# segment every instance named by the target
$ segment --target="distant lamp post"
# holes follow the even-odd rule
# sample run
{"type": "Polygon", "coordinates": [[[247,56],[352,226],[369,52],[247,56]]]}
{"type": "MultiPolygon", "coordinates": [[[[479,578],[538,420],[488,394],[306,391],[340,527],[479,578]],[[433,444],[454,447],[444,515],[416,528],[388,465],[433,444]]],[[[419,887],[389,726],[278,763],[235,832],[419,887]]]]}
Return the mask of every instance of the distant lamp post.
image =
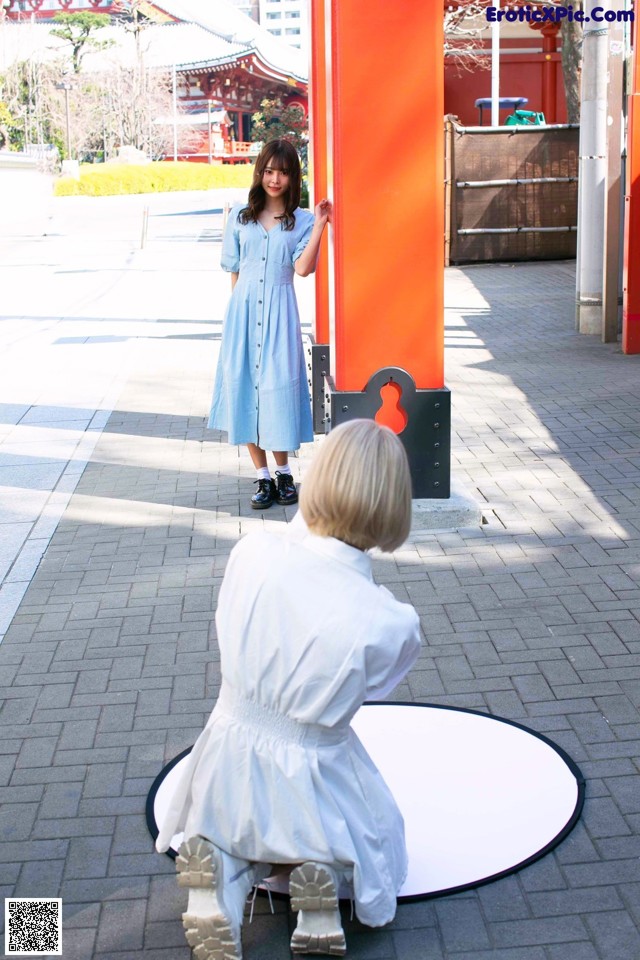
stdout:
{"type": "Polygon", "coordinates": [[[211,100],[207,100],[208,116],[208,121],[207,125],[208,133],[208,162],[210,166],[213,162],[212,145],[212,107],[211,100]]]}
{"type": "Polygon", "coordinates": [[[65,96],[66,128],[66,138],[67,158],[71,159],[70,121],[69,91],[72,89],[72,83],[67,80],[55,83],[55,89],[64,90],[65,96]]]}

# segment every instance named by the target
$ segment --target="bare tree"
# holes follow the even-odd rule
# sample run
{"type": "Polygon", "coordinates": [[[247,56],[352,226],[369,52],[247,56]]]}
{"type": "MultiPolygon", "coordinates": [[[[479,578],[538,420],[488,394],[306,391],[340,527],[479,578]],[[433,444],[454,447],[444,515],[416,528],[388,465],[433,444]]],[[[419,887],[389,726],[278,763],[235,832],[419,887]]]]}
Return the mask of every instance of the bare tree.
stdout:
{"type": "MultiPolygon", "coordinates": [[[[171,73],[158,70],[145,70],[119,68],[102,78],[101,86],[102,90],[101,111],[109,142],[108,153],[113,153],[117,146],[131,145],[144,152],[151,157],[161,157],[171,149],[173,144],[173,129],[167,118],[171,116],[173,108],[172,83],[171,73]]],[[[178,128],[179,145],[182,150],[199,137],[190,126],[180,124],[178,128]]]]}
{"type": "Polygon", "coordinates": [[[443,19],[445,56],[456,56],[456,62],[461,69],[474,72],[480,69],[488,69],[490,65],[489,59],[481,52],[484,48],[483,32],[486,28],[485,10],[487,5],[486,0],[461,0],[445,9],[443,19]]]}
{"type": "MultiPolygon", "coordinates": [[[[454,0],[444,15],[445,51],[457,51],[465,55],[457,57],[457,61],[462,69],[473,70],[489,66],[489,59],[480,53],[483,46],[481,35],[486,19],[485,15],[489,0],[454,0]]],[[[582,42],[583,30],[581,22],[566,17],[561,21],[562,63],[568,118],[569,123],[579,123],[580,109],[580,88],[582,57],[582,42]]],[[[567,7],[567,0],[544,0],[546,2],[527,5],[531,11],[543,7],[567,7]]],[[[574,13],[583,9],[583,0],[572,0],[571,6],[574,13]]],[[[511,9],[522,5],[510,4],[511,9]]]]}

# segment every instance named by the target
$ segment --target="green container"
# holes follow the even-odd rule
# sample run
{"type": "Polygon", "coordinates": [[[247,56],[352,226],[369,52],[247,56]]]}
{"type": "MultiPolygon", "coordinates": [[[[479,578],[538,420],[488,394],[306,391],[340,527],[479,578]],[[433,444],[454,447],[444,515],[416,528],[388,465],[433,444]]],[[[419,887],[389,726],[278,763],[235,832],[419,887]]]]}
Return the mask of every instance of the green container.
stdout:
{"type": "Polygon", "coordinates": [[[528,110],[516,109],[513,114],[508,116],[505,121],[505,125],[544,125],[546,122],[544,114],[528,110]]]}

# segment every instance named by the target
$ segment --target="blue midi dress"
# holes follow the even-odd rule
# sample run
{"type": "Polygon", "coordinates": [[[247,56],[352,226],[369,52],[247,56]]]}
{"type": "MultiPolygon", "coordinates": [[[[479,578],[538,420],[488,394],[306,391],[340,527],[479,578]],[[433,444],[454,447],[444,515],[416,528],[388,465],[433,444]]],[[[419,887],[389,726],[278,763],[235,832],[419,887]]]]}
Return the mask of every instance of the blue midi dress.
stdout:
{"type": "Polygon", "coordinates": [[[223,270],[239,274],[225,316],[208,427],[227,431],[229,444],[254,443],[269,451],[290,451],[314,439],[306,365],[303,351],[298,308],[293,284],[294,264],[309,242],[315,218],[312,212],[296,208],[294,229],[286,231],[279,224],[268,231],[259,223],[240,224],[238,216],[245,204],[232,208],[224,235],[221,262],[223,270]]]}

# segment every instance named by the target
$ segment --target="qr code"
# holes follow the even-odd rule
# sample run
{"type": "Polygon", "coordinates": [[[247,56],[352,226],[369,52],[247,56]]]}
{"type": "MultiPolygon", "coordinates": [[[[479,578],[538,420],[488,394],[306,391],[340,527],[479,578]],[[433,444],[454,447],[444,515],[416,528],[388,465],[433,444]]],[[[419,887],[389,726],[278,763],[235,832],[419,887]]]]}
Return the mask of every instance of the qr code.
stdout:
{"type": "Polygon", "coordinates": [[[5,954],[9,956],[44,955],[62,955],[61,932],[61,917],[62,903],[61,899],[22,898],[18,899],[6,898],[5,903],[5,954]]]}

